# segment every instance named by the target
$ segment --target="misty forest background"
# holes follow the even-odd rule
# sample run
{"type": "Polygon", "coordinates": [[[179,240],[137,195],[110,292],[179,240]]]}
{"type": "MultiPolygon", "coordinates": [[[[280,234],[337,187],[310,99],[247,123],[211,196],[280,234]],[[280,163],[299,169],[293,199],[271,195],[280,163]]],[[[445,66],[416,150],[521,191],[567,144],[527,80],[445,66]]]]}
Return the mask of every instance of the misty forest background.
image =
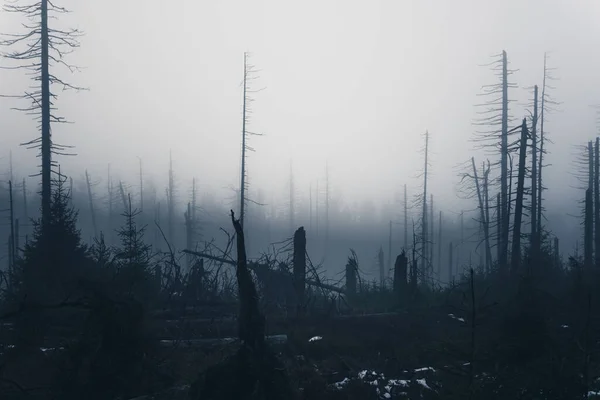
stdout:
{"type": "MultiPolygon", "coordinates": [[[[571,140],[571,133],[554,129],[563,116],[561,69],[554,53],[539,51],[532,79],[522,79],[508,49],[478,61],[486,82],[469,98],[474,106],[469,137],[447,140],[445,131],[428,131],[426,118],[420,131],[403,130],[391,161],[384,161],[391,145],[374,137],[376,155],[368,159],[401,166],[364,179],[347,172],[348,165],[368,167],[359,154],[345,155],[355,136],[345,134],[329,151],[332,156],[309,163],[270,157],[260,151],[277,133],[260,132],[261,121],[273,117],[258,106],[265,91],[260,53],[239,53],[238,129],[235,138],[202,150],[212,154],[210,168],[195,168],[193,160],[183,167],[179,153],[164,145],[161,156],[127,154],[131,170],[90,162],[60,136],[62,128],[78,118],[58,100],[72,90],[84,103],[95,91],[70,82],[73,77],[85,83],[85,72],[68,60],[86,41],[80,30],[60,26],[77,18],[48,0],[28,4],[5,2],[3,12],[23,21],[22,32],[6,32],[1,40],[0,105],[15,114],[1,113],[0,131],[19,138],[20,146],[2,148],[4,177],[0,189],[2,284],[1,335],[9,362],[0,366],[0,383],[18,393],[50,393],[61,398],[132,398],[179,385],[192,398],[225,398],[251,394],[257,398],[319,398],[362,398],[362,391],[338,374],[354,375],[364,382],[367,368],[373,368],[377,399],[421,395],[444,398],[535,398],[540,391],[552,399],[576,392],[582,398],[598,395],[600,342],[596,339],[600,253],[600,139],[591,128],[585,140],[571,140]],[[228,357],[187,352],[165,354],[158,347],[181,341],[184,334],[206,339],[206,331],[192,333],[191,324],[202,331],[227,315],[235,305],[237,333],[229,320],[220,320],[216,341],[226,334],[240,338],[239,350],[228,357]],[[60,366],[40,384],[43,374],[22,374],[13,364],[42,365],[50,348],[60,366]],[[220,182],[236,182],[214,190],[214,176],[234,162],[238,172],[220,182]],[[569,178],[557,183],[552,155],[556,149],[562,155],[559,164],[569,178]],[[405,377],[379,387],[377,368],[405,377]],[[35,122],[14,131],[13,115],[35,122]],[[239,159],[232,161],[219,153],[239,148],[239,159]],[[389,196],[383,197],[366,189],[380,185],[389,196]],[[279,178],[273,178],[255,165],[257,159],[279,178]],[[21,81],[26,82],[19,92],[4,91],[21,81]],[[287,346],[277,354],[266,342],[287,346]],[[173,321],[186,322],[176,334],[173,321]],[[238,385],[228,384],[225,378],[237,379],[238,385]],[[352,324],[346,329],[336,329],[337,324],[352,324]]],[[[600,121],[600,107],[590,102],[582,113],[600,121]]],[[[155,136],[138,136],[140,149],[155,136]]],[[[127,118],[127,109],[119,109],[119,118],[127,118]]],[[[118,153],[119,141],[108,144],[118,153]]],[[[193,114],[202,120],[202,107],[193,114]]],[[[98,113],[99,121],[113,117],[98,113]]]]}

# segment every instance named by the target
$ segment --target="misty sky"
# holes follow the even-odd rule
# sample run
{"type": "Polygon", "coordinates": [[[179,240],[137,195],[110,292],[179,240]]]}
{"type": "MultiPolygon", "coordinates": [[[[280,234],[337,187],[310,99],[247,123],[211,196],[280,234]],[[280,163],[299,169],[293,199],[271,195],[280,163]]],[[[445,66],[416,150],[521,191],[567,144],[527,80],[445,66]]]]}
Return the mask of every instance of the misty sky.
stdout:
{"type": "MultiPolygon", "coordinates": [[[[86,31],[79,48],[68,60],[85,69],[71,77],[62,69],[59,75],[91,91],[62,94],[57,106],[74,124],[53,127],[55,141],[75,146],[78,156],[59,160],[65,172],[80,180],[86,167],[93,176],[105,178],[108,162],[115,173],[134,185],[140,156],[148,174],[156,178],[163,194],[171,148],[181,193],[186,193],[194,175],[204,189],[213,189],[221,196],[229,194],[227,187],[239,185],[243,51],[251,51],[253,64],[261,70],[255,88],[267,88],[256,95],[250,129],[267,135],[251,141],[257,152],[252,154],[248,166],[252,187],[263,187],[275,201],[287,201],[286,186],[292,161],[299,195],[307,195],[309,184],[324,179],[325,161],[330,165],[333,191],[348,203],[369,198],[381,203],[389,202],[405,183],[416,189],[416,176],[422,167],[423,132],[428,129],[431,134],[432,192],[448,210],[461,206],[455,197],[456,165],[472,155],[473,121],[481,85],[496,83],[493,73],[481,65],[491,62],[490,56],[507,50],[511,68],[519,70],[511,79],[521,87],[510,92],[516,125],[525,114],[523,106],[531,96],[525,88],[542,83],[544,51],[552,52],[549,62],[558,80],[551,95],[562,103],[560,112],[548,116],[547,129],[554,143],[550,145],[552,170],[545,175],[550,203],[563,200],[572,168],[573,145],[584,143],[596,134],[595,113],[589,106],[600,102],[600,56],[594,55],[600,47],[600,2],[594,0],[426,1],[282,1],[103,0],[97,1],[55,0],[74,11],[59,23],[86,31]]],[[[19,105],[14,100],[0,99],[0,144],[3,157],[12,147],[16,163],[32,173],[37,163],[34,151],[18,148],[18,143],[36,137],[35,126],[29,117],[8,108],[19,105]]],[[[22,72],[0,70],[0,94],[19,94],[29,84],[22,72]]],[[[20,16],[1,12],[0,31],[19,32],[20,16]]],[[[570,196],[581,197],[580,193],[571,191],[570,196]]]]}

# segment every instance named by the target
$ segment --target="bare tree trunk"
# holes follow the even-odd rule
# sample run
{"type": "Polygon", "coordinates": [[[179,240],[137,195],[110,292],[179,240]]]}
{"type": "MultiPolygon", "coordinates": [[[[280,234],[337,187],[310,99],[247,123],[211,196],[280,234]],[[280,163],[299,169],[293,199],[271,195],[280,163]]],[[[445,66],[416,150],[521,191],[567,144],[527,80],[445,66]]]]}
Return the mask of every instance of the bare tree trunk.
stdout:
{"type": "Polygon", "coordinates": [[[487,162],[487,168],[484,173],[484,183],[483,188],[485,213],[485,217],[487,228],[487,246],[489,253],[486,260],[486,266],[487,274],[491,272],[493,260],[492,259],[491,246],[490,219],[490,215],[489,208],[490,210],[489,201],[489,174],[491,170],[489,159],[487,162]]]}
{"type": "Polygon", "coordinates": [[[506,271],[508,258],[507,258],[509,234],[508,193],[508,83],[507,56],[505,50],[502,53],[502,106],[501,129],[501,206],[500,219],[501,223],[500,254],[499,262],[501,270],[506,271]]]}
{"type": "Polygon", "coordinates": [[[10,222],[10,236],[11,240],[10,263],[10,267],[9,271],[13,271],[16,255],[16,247],[15,243],[16,241],[15,237],[14,218],[14,210],[13,193],[13,189],[12,182],[13,181],[9,180],[9,200],[10,222]]]}
{"type": "Polygon", "coordinates": [[[319,182],[317,179],[316,186],[315,200],[316,206],[316,211],[315,209],[316,217],[316,236],[319,237],[319,220],[320,216],[319,209],[319,182]]]}
{"type": "Polygon", "coordinates": [[[600,268],[600,138],[597,137],[595,143],[594,171],[594,206],[595,230],[594,234],[595,244],[595,264],[596,268],[600,268]]]}
{"type": "Polygon", "coordinates": [[[501,258],[502,248],[502,239],[501,235],[502,235],[501,229],[502,225],[501,200],[501,194],[499,193],[497,194],[496,205],[497,214],[496,217],[496,237],[497,255],[497,259],[498,263],[501,258]]]}
{"type": "Polygon", "coordinates": [[[313,213],[312,194],[312,183],[310,183],[309,186],[309,230],[311,233],[312,235],[312,231],[313,213]]]}
{"type": "MultiPolygon", "coordinates": [[[[390,219],[389,223],[389,227],[388,246],[388,274],[390,270],[391,272],[392,266],[392,222],[390,219]]],[[[384,271],[382,271],[383,275],[382,276],[382,287],[383,285],[384,279],[387,274],[386,275],[384,271]]],[[[384,263],[383,265],[382,263],[382,269],[383,267],[384,263]]]]}
{"type": "Polygon", "coordinates": [[[408,252],[408,209],[407,190],[407,186],[408,185],[404,184],[404,250],[408,252]]]}
{"type": "Polygon", "coordinates": [[[423,279],[426,283],[428,280],[428,264],[427,260],[428,256],[428,216],[427,209],[428,211],[427,202],[427,182],[428,160],[428,144],[429,136],[426,130],[425,137],[425,148],[424,171],[423,201],[422,210],[422,236],[421,255],[422,259],[421,268],[421,272],[423,276],[423,279]]]}
{"type": "Polygon", "coordinates": [[[437,267],[437,271],[436,275],[438,280],[441,280],[441,275],[442,253],[442,212],[440,209],[439,213],[438,234],[438,252],[437,267]]]}
{"type": "Polygon", "coordinates": [[[540,242],[537,246],[541,246],[542,224],[542,212],[543,208],[542,203],[543,198],[542,195],[543,190],[542,179],[544,149],[544,129],[546,101],[546,90],[547,68],[547,55],[545,52],[544,57],[544,71],[541,101],[540,116],[540,141],[539,158],[538,179],[537,190],[538,188],[537,209],[537,235],[540,242]]]}
{"type": "Polygon", "coordinates": [[[87,169],[85,173],[86,177],[86,181],[87,185],[89,202],[90,212],[92,220],[92,224],[94,232],[94,236],[97,237],[97,229],[95,211],[93,201],[93,196],[91,188],[91,184],[89,176],[87,169]]]}
{"type": "Polygon", "coordinates": [[[531,233],[530,242],[531,252],[534,258],[537,259],[539,255],[538,237],[537,230],[537,195],[538,191],[537,186],[537,167],[538,169],[537,160],[537,131],[538,109],[538,87],[537,84],[534,88],[534,110],[533,115],[531,136],[532,138],[532,146],[531,183],[531,233]]]}
{"type": "Polygon", "coordinates": [[[48,0],[40,0],[41,16],[41,66],[40,70],[41,76],[41,134],[42,180],[42,231],[46,237],[49,237],[49,224],[51,212],[51,170],[52,166],[51,157],[52,153],[51,130],[51,101],[50,84],[49,61],[49,44],[48,21],[48,0]]]}
{"type": "Polygon", "coordinates": [[[524,187],[525,179],[527,144],[527,140],[528,132],[526,119],[523,119],[522,124],[521,133],[518,176],[517,181],[517,188],[515,209],[512,246],[511,258],[512,272],[516,274],[519,269],[521,256],[521,225],[523,210],[524,187]]]}
{"type": "Polygon", "coordinates": [[[593,254],[593,202],[592,189],[586,189],[585,206],[584,234],[584,265],[586,269],[590,268],[593,262],[592,260],[593,254]]]}
{"type": "Polygon", "coordinates": [[[487,223],[486,217],[484,201],[479,184],[477,171],[476,169],[474,157],[471,158],[475,182],[478,199],[479,203],[480,215],[483,231],[485,247],[486,260],[486,264],[491,264],[491,249],[490,247],[488,221],[487,223]]]}
{"type": "Polygon", "coordinates": [[[294,235],[293,263],[294,283],[296,294],[296,313],[301,314],[306,303],[305,295],[306,277],[306,233],[303,227],[299,227],[296,231],[294,235]]]}
{"type": "Polygon", "coordinates": [[[434,282],[433,278],[434,278],[433,270],[434,260],[434,249],[435,245],[434,240],[434,208],[433,195],[430,195],[430,213],[429,217],[430,221],[430,228],[429,233],[430,231],[429,255],[429,272],[432,288],[434,282]]]}

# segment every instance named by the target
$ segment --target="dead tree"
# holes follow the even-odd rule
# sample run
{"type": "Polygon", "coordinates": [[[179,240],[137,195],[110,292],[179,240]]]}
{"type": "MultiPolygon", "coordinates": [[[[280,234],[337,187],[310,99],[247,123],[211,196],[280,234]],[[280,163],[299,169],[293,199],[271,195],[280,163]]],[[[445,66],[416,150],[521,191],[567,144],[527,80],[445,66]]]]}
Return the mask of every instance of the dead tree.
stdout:
{"type": "Polygon", "coordinates": [[[527,148],[527,142],[528,132],[526,119],[523,119],[521,127],[521,138],[519,148],[519,154],[517,187],[513,232],[511,259],[512,272],[515,273],[519,270],[521,255],[521,224],[523,212],[524,185],[525,181],[526,160],[527,148]]]}
{"type": "Polygon", "coordinates": [[[430,223],[429,236],[430,234],[429,253],[428,257],[429,259],[429,273],[431,281],[431,285],[433,286],[433,280],[434,250],[435,245],[434,240],[434,208],[433,195],[430,195],[430,205],[429,210],[430,214],[429,217],[430,223]]]}
{"type": "Polygon", "coordinates": [[[65,118],[57,114],[54,105],[58,95],[51,89],[58,86],[65,90],[71,89],[78,90],[81,89],[61,79],[55,71],[60,65],[73,72],[77,69],[65,61],[64,56],[70,53],[79,46],[78,39],[82,33],[76,29],[53,29],[48,22],[69,11],[48,0],[40,0],[30,4],[22,5],[17,2],[6,3],[3,8],[5,12],[21,14],[31,22],[22,24],[26,32],[15,34],[5,34],[0,45],[10,48],[22,46],[24,48],[4,53],[3,56],[6,60],[18,62],[18,66],[2,67],[8,69],[26,69],[36,85],[32,91],[28,90],[22,95],[12,95],[4,96],[30,101],[30,106],[13,108],[35,116],[41,136],[23,144],[28,148],[40,149],[41,154],[42,200],[42,232],[48,235],[51,206],[52,168],[57,166],[52,161],[52,155],[67,155],[66,150],[70,147],[53,142],[51,135],[51,124],[68,122],[65,118]]]}
{"type": "MultiPolygon", "coordinates": [[[[392,266],[392,222],[390,219],[389,223],[388,244],[388,274],[390,270],[391,272],[392,266]]],[[[384,280],[386,275],[384,269],[383,271],[384,266],[383,257],[383,251],[384,250],[380,249],[382,258],[380,263],[381,267],[381,271],[380,272],[381,276],[380,279],[380,283],[383,288],[384,285],[384,280]]]]}
{"type": "Polygon", "coordinates": [[[329,165],[326,160],[325,171],[325,247],[325,251],[327,252],[329,241],[329,237],[330,221],[329,217],[330,205],[330,186],[329,169],[329,165]]]}
{"type": "Polygon", "coordinates": [[[425,133],[424,160],[424,167],[422,176],[423,182],[423,191],[420,199],[417,197],[417,203],[421,202],[422,211],[421,218],[421,268],[421,273],[425,281],[427,281],[429,270],[428,266],[429,246],[429,231],[427,195],[427,183],[429,162],[428,158],[429,142],[429,134],[427,130],[425,133]]]}
{"type": "Polygon", "coordinates": [[[128,210],[128,199],[125,193],[124,187],[122,181],[119,181],[119,191],[121,198],[124,210],[128,210]]]}
{"type": "Polygon", "coordinates": [[[440,209],[439,213],[438,228],[438,248],[437,269],[437,273],[436,273],[438,280],[441,280],[442,250],[442,212],[440,209]]]}
{"type": "Polygon", "coordinates": [[[107,200],[108,216],[107,220],[108,224],[108,239],[110,244],[112,245],[114,236],[113,231],[113,208],[114,194],[112,178],[111,177],[110,164],[108,164],[107,179],[107,196],[108,196],[107,200]]]}
{"type": "Polygon", "coordinates": [[[598,136],[595,141],[594,170],[594,217],[595,229],[594,236],[595,244],[594,242],[595,250],[595,264],[596,268],[600,268],[600,139],[598,136]]]}
{"type": "Polygon", "coordinates": [[[495,60],[489,65],[498,77],[499,83],[483,86],[483,91],[480,95],[492,100],[485,101],[477,106],[483,109],[477,114],[481,115],[475,124],[487,128],[486,130],[478,131],[474,140],[477,148],[491,149],[494,154],[500,153],[500,161],[493,166],[499,165],[500,169],[499,183],[500,187],[500,204],[498,218],[499,224],[498,229],[499,233],[498,242],[498,262],[502,271],[506,271],[508,258],[509,224],[509,199],[508,195],[509,181],[509,173],[508,126],[511,121],[509,114],[509,103],[508,90],[517,86],[509,82],[509,77],[513,72],[508,67],[507,53],[503,50],[500,55],[494,56],[495,60]]]}
{"type": "Polygon", "coordinates": [[[257,79],[255,67],[248,62],[249,57],[249,53],[245,52],[244,57],[243,90],[242,126],[241,176],[240,189],[240,211],[239,224],[243,230],[245,215],[245,207],[248,200],[246,194],[248,188],[247,173],[247,151],[255,151],[249,144],[249,138],[252,136],[261,136],[261,134],[247,130],[250,120],[250,114],[252,113],[251,104],[254,100],[249,94],[260,92],[262,89],[252,90],[250,83],[257,79]]]}
{"type": "Polygon", "coordinates": [[[393,289],[396,296],[401,302],[406,297],[407,293],[407,285],[408,287],[407,278],[408,258],[404,249],[396,259],[394,269],[394,285],[393,289]]]}
{"type": "Polygon", "coordinates": [[[293,263],[293,276],[296,295],[297,313],[300,313],[306,302],[305,296],[306,276],[306,233],[303,227],[299,227],[294,234],[293,263]]]}
{"type": "MultiPolygon", "coordinates": [[[[192,212],[191,210],[192,208],[190,203],[187,204],[187,209],[184,213],[185,226],[186,230],[186,249],[192,249],[193,247],[192,242],[193,244],[193,231],[192,212]]],[[[189,272],[192,265],[193,259],[192,255],[188,253],[186,256],[186,266],[189,272]]]]}
{"type": "Polygon", "coordinates": [[[9,201],[10,223],[10,228],[9,241],[10,245],[9,260],[9,271],[13,272],[15,262],[16,254],[16,244],[14,222],[14,212],[13,191],[13,187],[12,182],[10,179],[8,183],[9,185],[9,201]]]}
{"type": "Polygon", "coordinates": [[[593,173],[594,175],[593,166],[593,148],[591,140],[588,143],[588,158],[589,170],[588,175],[589,179],[588,186],[586,190],[585,205],[585,220],[584,224],[585,228],[584,241],[584,264],[586,268],[590,268],[593,262],[592,260],[593,254],[593,231],[594,227],[593,222],[593,173]]]}
{"type": "MultiPolygon", "coordinates": [[[[488,160],[487,170],[484,163],[483,175],[483,183],[480,183],[480,178],[478,174],[474,157],[471,157],[470,162],[462,165],[463,171],[469,168],[472,172],[464,172],[460,173],[461,178],[459,182],[458,190],[460,198],[471,199],[476,199],[479,211],[479,222],[483,235],[483,239],[486,269],[489,270],[492,263],[492,258],[490,240],[490,233],[489,212],[487,208],[488,184],[487,179],[490,169],[488,160]]],[[[461,242],[462,244],[464,227],[463,218],[463,214],[461,211],[461,242]]]]}
{"type": "Polygon", "coordinates": [[[236,219],[233,210],[231,210],[231,219],[236,233],[237,253],[237,259],[236,274],[238,286],[240,310],[239,317],[239,337],[243,345],[257,352],[263,352],[265,345],[265,319],[261,314],[258,307],[258,295],[247,264],[247,258],[245,248],[244,234],[240,220],[236,219]]]}
{"type": "Polygon", "coordinates": [[[96,221],[96,217],[93,200],[92,184],[87,170],[85,171],[88,193],[89,205],[90,209],[90,213],[92,220],[92,224],[94,232],[94,235],[96,238],[98,234],[96,221]]]}
{"type": "Polygon", "coordinates": [[[407,190],[407,186],[408,185],[404,184],[404,235],[404,250],[408,251],[408,203],[407,190]]]}
{"type": "Polygon", "coordinates": [[[537,156],[538,151],[537,146],[538,146],[537,133],[538,111],[538,86],[534,85],[534,98],[531,134],[532,143],[531,148],[532,159],[531,166],[531,229],[530,242],[531,252],[536,258],[539,253],[539,241],[537,227],[538,227],[537,220],[537,205],[538,207],[537,196],[538,192],[537,187],[538,181],[537,173],[538,165],[537,156]]]}

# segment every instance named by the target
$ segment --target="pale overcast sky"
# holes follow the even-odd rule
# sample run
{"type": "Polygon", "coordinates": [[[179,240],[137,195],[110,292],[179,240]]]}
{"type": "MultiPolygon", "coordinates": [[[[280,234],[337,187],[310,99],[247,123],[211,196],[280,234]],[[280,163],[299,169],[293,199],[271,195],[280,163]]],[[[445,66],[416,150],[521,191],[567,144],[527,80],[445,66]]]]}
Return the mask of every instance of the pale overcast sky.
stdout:
{"type": "MultiPolygon", "coordinates": [[[[489,57],[506,49],[512,69],[518,69],[511,80],[523,88],[542,84],[543,53],[552,52],[549,61],[559,79],[551,95],[563,103],[560,112],[549,116],[546,125],[555,143],[550,145],[552,168],[546,175],[549,201],[561,201],[572,158],[572,145],[583,143],[596,134],[595,117],[590,105],[600,101],[600,19],[600,3],[596,0],[483,0],[353,1],[145,0],[55,0],[74,12],[59,23],[85,30],[80,47],[68,60],[86,69],[64,79],[89,88],[89,92],[63,94],[57,105],[75,124],[53,127],[55,141],[76,146],[77,157],[60,159],[65,171],[80,180],[84,169],[104,177],[108,163],[129,182],[136,183],[138,155],[163,188],[167,178],[169,148],[172,149],[178,179],[184,192],[194,175],[205,189],[212,188],[224,196],[226,186],[238,186],[242,98],[243,51],[251,51],[252,61],[261,71],[255,88],[267,87],[256,95],[250,130],[266,134],[251,140],[257,152],[252,154],[248,166],[252,187],[261,187],[284,202],[290,159],[294,165],[298,194],[307,194],[309,183],[324,178],[325,160],[330,162],[333,188],[349,202],[370,198],[381,203],[391,200],[404,183],[416,188],[415,177],[422,165],[422,135],[427,128],[431,134],[432,191],[450,209],[456,204],[454,189],[457,179],[453,166],[472,155],[473,121],[481,85],[495,83],[494,73],[479,65],[492,61],[489,57]]],[[[5,156],[12,147],[17,163],[31,172],[36,166],[35,153],[17,146],[37,134],[30,118],[10,109],[15,101],[3,98],[0,102],[1,155],[5,156]]],[[[20,93],[29,84],[21,72],[0,70],[0,94],[20,93]]],[[[524,116],[523,103],[531,96],[524,88],[509,92],[516,101],[511,113],[518,121],[524,116]]],[[[0,31],[19,32],[20,16],[0,12],[0,31]]]]}

